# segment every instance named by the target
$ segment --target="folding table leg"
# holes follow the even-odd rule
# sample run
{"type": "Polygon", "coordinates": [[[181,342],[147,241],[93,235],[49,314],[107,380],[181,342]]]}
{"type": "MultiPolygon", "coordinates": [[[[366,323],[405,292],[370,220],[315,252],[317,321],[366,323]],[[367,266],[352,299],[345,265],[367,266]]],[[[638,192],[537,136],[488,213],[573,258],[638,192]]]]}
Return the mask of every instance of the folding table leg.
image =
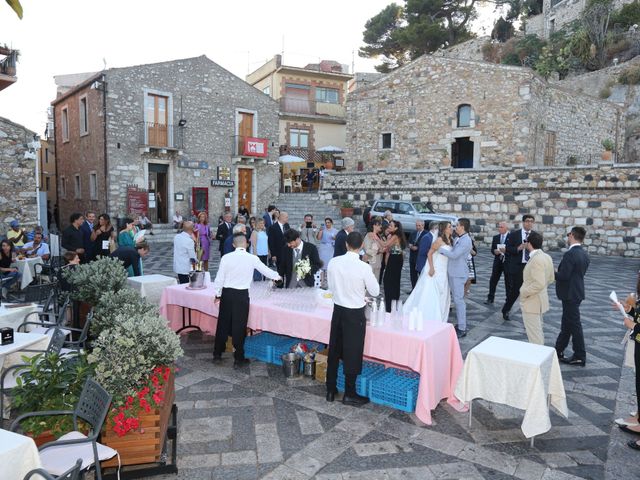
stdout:
{"type": "Polygon", "coordinates": [[[535,437],[536,436],[531,437],[530,442],[530,447],[532,448],[534,447],[534,443],[535,437]]]}
{"type": "Polygon", "coordinates": [[[469,403],[469,428],[471,428],[472,424],[472,404],[473,400],[470,400],[469,403]]]}

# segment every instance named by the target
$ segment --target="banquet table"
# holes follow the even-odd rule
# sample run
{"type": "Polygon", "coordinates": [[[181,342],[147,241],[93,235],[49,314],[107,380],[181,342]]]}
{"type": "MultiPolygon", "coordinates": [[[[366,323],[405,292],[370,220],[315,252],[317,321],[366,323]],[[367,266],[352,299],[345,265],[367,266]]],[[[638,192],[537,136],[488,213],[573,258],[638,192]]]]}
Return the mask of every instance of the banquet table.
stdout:
{"type": "Polygon", "coordinates": [[[548,431],[551,427],[549,412],[549,402],[563,417],[569,417],[564,387],[558,359],[554,348],[514,340],[491,336],[468,352],[463,371],[455,390],[455,397],[464,402],[472,402],[475,397],[525,410],[521,429],[527,439],[548,431]]]}
{"type": "MultiPolygon", "coordinates": [[[[32,438],[2,429],[0,429],[0,463],[2,471],[1,478],[9,480],[22,480],[27,473],[34,469],[41,468],[41,464],[38,450],[32,438]]],[[[41,476],[37,475],[33,479],[41,479],[41,476]]]]}
{"type": "Polygon", "coordinates": [[[28,305],[10,308],[4,304],[0,306],[0,328],[9,327],[13,328],[15,330],[24,320],[25,316],[33,312],[39,311],[39,307],[35,304],[28,304],[28,305]]]}
{"type": "Polygon", "coordinates": [[[160,303],[162,292],[165,287],[177,284],[177,280],[173,277],[157,274],[153,274],[149,275],[146,275],[127,278],[127,286],[137,291],[141,297],[146,298],[148,302],[156,305],[160,303]]]}
{"type": "MultiPolygon", "coordinates": [[[[408,368],[421,374],[415,415],[424,423],[431,424],[431,411],[444,398],[455,408],[462,407],[454,395],[454,388],[463,365],[459,344],[453,326],[447,323],[426,322],[423,331],[409,331],[387,321],[383,326],[367,327],[363,355],[386,363],[408,368]]],[[[255,330],[272,332],[328,344],[330,333],[333,303],[315,302],[314,296],[318,294],[318,289],[279,290],[270,292],[262,282],[254,282],[250,294],[251,302],[248,327],[255,330]]],[[[177,330],[183,326],[184,309],[189,309],[191,322],[206,332],[214,333],[217,322],[218,306],[214,304],[214,292],[211,285],[202,290],[187,290],[185,284],[164,288],[160,305],[160,312],[167,318],[172,329],[177,330]]]]}
{"type": "Polygon", "coordinates": [[[39,264],[41,265],[44,263],[41,257],[35,257],[31,258],[17,259],[14,264],[22,276],[20,289],[25,289],[33,280],[35,276],[35,266],[39,264]]]}

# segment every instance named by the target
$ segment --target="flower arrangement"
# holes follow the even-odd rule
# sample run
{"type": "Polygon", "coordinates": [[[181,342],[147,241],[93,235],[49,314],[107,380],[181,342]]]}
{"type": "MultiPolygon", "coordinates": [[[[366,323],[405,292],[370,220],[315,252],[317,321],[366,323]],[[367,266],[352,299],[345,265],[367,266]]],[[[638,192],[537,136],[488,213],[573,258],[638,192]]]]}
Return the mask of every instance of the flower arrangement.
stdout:
{"type": "Polygon", "coordinates": [[[306,277],[311,271],[311,266],[309,257],[302,259],[295,263],[294,268],[296,275],[298,281],[306,277]]]}
{"type": "Polygon", "coordinates": [[[159,366],[154,369],[144,385],[132,394],[127,396],[123,405],[113,408],[109,418],[112,423],[109,427],[115,432],[117,436],[121,437],[130,431],[135,431],[139,429],[142,434],[144,431],[140,426],[139,416],[142,411],[149,413],[154,408],[159,407],[164,398],[165,390],[165,386],[171,373],[171,367],[159,366]]]}
{"type": "Polygon", "coordinates": [[[101,257],[98,259],[86,264],[82,264],[73,269],[63,271],[63,278],[69,282],[73,287],[71,291],[71,295],[74,300],[85,302],[93,306],[97,305],[100,299],[105,292],[116,292],[125,287],[127,277],[127,273],[121,261],[115,258],[107,257],[101,257]]]}

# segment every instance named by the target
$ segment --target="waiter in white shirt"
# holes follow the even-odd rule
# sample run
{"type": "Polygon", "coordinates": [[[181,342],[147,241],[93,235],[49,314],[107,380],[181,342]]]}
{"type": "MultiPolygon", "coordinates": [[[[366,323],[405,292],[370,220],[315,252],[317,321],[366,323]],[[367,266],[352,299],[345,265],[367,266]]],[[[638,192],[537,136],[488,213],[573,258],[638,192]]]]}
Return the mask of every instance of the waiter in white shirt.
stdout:
{"type": "Polygon", "coordinates": [[[247,241],[243,233],[233,235],[233,244],[235,251],[222,257],[213,285],[217,304],[219,300],[219,312],[215,338],[213,358],[214,362],[219,362],[225,349],[227,338],[231,333],[234,350],[234,368],[241,367],[248,364],[249,360],[244,357],[244,344],[250,304],[249,293],[249,288],[253,278],[253,271],[257,270],[266,277],[273,280],[281,280],[280,275],[263,264],[257,256],[251,254],[246,251],[247,241]]]}
{"type": "Polygon", "coordinates": [[[189,283],[189,274],[191,270],[192,263],[196,262],[195,242],[193,237],[194,225],[190,220],[183,223],[183,231],[174,237],[173,262],[173,267],[174,271],[178,276],[179,284],[189,283]]]}
{"type": "Polygon", "coordinates": [[[334,258],[329,262],[327,271],[329,288],[333,294],[334,308],[332,316],[326,380],[327,390],[326,401],[333,402],[337,391],[337,375],[339,359],[343,360],[345,379],[345,391],[342,402],[346,405],[359,406],[369,403],[369,398],[356,394],[356,380],[362,369],[362,361],[366,328],[366,320],[364,311],[366,290],[373,296],[380,294],[380,288],[371,268],[367,263],[360,261],[359,255],[363,242],[363,236],[358,232],[350,232],[346,239],[347,253],[334,258]]]}

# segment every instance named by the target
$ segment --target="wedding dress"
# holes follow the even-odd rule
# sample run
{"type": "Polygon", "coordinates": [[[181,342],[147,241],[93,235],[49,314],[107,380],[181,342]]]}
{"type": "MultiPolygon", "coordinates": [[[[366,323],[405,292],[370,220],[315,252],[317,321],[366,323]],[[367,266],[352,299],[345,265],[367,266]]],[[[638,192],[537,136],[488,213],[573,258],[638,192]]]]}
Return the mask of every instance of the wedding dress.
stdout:
{"type": "MultiPolygon", "coordinates": [[[[450,293],[447,273],[448,259],[449,258],[435,251],[432,256],[435,273],[433,277],[429,275],[429,262],[426,263],[421,273],[417,283],[411,294],[403,305],[403,313],[408,316],[414,308],[422,312],[424,321],[447,322],[448,320],[450,305],[450,293]]],[[[452,249],[447,244],[440,248],[452,249]]]]}

